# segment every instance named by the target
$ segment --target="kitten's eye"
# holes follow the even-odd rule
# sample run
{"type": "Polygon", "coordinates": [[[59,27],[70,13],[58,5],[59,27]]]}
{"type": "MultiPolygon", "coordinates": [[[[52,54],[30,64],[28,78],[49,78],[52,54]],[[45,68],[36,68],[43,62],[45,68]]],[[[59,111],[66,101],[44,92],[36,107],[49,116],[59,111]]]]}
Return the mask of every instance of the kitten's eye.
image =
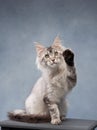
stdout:
{"type": "Polygon", "coordinates": [[[56,52],[55,50],[55,56],[59,55],[58,54],[57,50],[56,52]]]}
{"type": "Polygon", "coordinates": [[[49,58],[49,54],[46,54],[45,57],[48,58],[49,58]]]}

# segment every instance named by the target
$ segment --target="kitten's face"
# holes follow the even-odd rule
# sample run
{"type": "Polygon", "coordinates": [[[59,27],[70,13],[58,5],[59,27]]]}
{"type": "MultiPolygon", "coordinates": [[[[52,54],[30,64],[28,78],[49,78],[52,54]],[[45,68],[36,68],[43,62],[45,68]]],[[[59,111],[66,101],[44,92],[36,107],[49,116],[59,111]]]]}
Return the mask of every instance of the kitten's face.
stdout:
{"type": "Polygon", "coordinates": [[[56,49],[52,47],[48,47],[50,48],[46,48],[43,53],[42,52],[40,59],[41,57],[41,61],[40,61],[42,66],[47,67],[53,68],[58,66],[58,65],[62,63],[63,59],[62,52],[57,49],[56,49]]]}
{"type": "Polygon", "coordinates": [[[60,40],[57,36],[57,38],[55,38],[54,42],[51,47],[45,48],[47,47],[42,46],[41,44],[37,44],[36,47],[37,54],[38,58],[38,65],[39,63],[42,67],[47,68],[54,68],[58,66],[64,62],[64,59],[62,53],[63,53],[63,49],[61,43],[60,45],[60,40]]]}

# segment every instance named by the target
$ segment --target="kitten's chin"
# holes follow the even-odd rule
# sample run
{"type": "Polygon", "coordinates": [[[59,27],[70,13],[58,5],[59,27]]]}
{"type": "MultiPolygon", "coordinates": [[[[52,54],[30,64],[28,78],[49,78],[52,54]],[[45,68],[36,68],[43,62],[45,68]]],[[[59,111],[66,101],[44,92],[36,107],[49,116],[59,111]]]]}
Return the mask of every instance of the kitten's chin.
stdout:
{"type": "Polygon", "coordinates": [[[48,64],[49,69],[50,68],[54,68],[58,67],[58,64],[56,63],[50,63],[52,64],[48,64]]]}

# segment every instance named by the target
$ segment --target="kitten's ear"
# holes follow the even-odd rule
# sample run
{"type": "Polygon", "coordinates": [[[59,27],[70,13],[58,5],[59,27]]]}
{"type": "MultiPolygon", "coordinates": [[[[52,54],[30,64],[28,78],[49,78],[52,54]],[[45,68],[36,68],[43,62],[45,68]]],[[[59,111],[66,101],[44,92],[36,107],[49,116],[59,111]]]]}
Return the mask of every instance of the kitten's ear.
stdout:
{"type": "Polygon", "coordinates": [[[61,41],[58,35],[54,40],[52,47],[53,46],[59,47],[63,45],[61,45],[61,41]]]}
{"type": "Polygon", "coordinates": [[[35,42],[33,43],[35,43],[36,51],[39,57],[41,53],[42,52],[43,52],[45,48],[44,46],[39,43],[35,42]]]}

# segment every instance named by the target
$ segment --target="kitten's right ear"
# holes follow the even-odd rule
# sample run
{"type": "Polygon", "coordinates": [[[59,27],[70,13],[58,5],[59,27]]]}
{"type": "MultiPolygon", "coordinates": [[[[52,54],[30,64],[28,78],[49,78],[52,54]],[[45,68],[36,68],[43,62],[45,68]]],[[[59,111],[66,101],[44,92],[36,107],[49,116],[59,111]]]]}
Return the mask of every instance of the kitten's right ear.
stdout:
{"type": "Polygon", "coordinates": [[[34,41],[35,44],[37,55],[40,56],[40,54],[44,51],[45,47],[39,43],[35,42],[34,41]]]}

